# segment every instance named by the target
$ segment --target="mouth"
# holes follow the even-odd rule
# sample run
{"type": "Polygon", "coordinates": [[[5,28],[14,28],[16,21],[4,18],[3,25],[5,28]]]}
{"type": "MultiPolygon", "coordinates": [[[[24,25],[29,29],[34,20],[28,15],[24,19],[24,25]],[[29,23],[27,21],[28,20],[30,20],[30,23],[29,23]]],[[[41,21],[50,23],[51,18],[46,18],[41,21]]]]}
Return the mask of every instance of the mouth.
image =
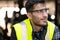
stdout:
{"type": "Polygon", "coordinates": [[[41,21],[46,22],[48,20],[46,19],[41,19],[41,21]]]}

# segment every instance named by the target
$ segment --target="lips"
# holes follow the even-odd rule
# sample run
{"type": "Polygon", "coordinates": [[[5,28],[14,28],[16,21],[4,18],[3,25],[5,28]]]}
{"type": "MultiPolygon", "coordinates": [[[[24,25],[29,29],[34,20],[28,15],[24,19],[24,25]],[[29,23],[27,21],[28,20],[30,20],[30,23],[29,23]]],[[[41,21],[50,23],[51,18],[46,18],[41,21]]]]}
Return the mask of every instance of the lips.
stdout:
{"type": "Polygon", "coordinates": [[[41,21],[46,22],[48,20],[44,19],[41,19],[41,21]]]}

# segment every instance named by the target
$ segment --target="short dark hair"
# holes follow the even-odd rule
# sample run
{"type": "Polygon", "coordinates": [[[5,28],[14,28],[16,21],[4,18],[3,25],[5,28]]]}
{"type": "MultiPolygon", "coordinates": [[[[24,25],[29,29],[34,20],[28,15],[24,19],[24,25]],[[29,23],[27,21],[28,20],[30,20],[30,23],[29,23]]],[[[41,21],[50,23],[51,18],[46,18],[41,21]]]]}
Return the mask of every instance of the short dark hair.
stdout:
{"type": "Polygon", "coordinates": [[[31,9],[32,10],[34,4],[41,3],[45,3],[45,0],[27,0],[26,4],[25,5],[27,11],[28,13],[31,9]]]}

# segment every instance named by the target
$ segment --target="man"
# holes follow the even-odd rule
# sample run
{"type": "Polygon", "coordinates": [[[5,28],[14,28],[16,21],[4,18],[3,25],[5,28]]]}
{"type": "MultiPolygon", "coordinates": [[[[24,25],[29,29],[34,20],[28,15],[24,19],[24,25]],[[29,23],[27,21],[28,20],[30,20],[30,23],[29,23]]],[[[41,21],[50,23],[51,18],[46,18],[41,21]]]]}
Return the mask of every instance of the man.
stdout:
{"type": "Polygon", "coordinates": [[[28,18],[28,19],[25,20],[21,22],[14,25],[12,31],[12,35],[10,40],[59,40],[60,36],[60,33],[58,27],[57,27],[52,23],[47,20],[48,18],[48,8],[46,8],[45,1],[45,0],[28,0],[25,6],[27,11],[27,14],[26,14],[28,18]]]}

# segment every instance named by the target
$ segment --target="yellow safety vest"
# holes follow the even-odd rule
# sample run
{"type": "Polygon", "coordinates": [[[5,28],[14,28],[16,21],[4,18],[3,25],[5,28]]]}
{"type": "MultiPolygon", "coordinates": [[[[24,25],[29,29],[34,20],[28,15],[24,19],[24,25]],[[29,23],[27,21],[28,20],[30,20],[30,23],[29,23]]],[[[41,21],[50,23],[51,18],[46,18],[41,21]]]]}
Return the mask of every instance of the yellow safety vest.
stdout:
{"type": "MultiPolygon", "coordinates": [[[[29,19],[27,19],[23,21],[23,24],[22,21],[20,25],[20,23],[16,24],[13,26],[15,30],[17,38],[17,40],[32,40],[32,27],[30,23],[29,19]]],[[[48,21],[48,23],[47,32],[45,36],[45,40],[52,40],[54,32],[55,26],[54,24],[48,21]]]]}

